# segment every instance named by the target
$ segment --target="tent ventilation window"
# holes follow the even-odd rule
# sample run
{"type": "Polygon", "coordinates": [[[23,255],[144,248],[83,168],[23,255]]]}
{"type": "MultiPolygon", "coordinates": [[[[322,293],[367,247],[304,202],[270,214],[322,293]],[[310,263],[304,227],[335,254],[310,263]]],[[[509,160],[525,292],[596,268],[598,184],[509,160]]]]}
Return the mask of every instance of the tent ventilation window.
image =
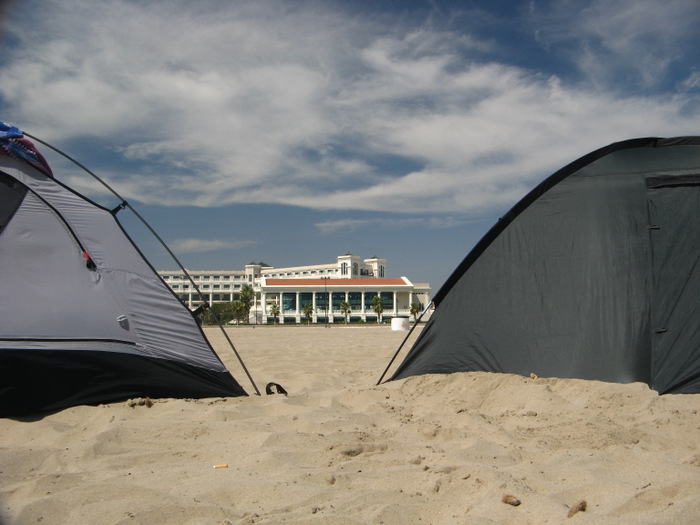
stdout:
{"type": "Polygon", "coordinates": [[[0,234],[4,228],[8,224],[23,200],[27,190],[26,186],[0,172],[0,234]]]}

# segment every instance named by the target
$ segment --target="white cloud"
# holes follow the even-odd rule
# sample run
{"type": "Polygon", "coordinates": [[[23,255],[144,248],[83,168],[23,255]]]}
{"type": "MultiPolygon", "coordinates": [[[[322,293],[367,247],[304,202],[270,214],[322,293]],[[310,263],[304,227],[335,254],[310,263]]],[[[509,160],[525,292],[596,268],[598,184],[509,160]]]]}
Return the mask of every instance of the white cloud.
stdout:
{"type": "Polygon", "coordinates": [[[539,39],[549,46],[563,49],[584,74],[586,79],[594,85],[610,89],[639,91],[648,88],[654,88],[667,82],[669,72],[678,62],[697,61],[693,56],[698,43],[697,28],[700,23],[700,11],[696,0],[670,0],[663,2],[652,0],[618,0],[614,2],[596,0],[579,6],[570,3],[554,2],[537,2],[538,9],[531,11],[539,39]]]}
{"type": "Polygon", "coordinates": [[[680,90],[685,92],[692,91],[696,91],[700,89],[700,71],[696,70],[689,71],[688,77],[682,80],[679,85],[680,90]]]}
{"type": "Polygon", "coordinates": [[[380,228],[384,230],[413,229],[440,229],[456,227],[464,224],[468,221],[464,217],[444,216],[433,216],[429,217],[394,218],[352,219],[342,219],[322,222],[315,225],[322,234],[335,234],[343,232],[350,232],[372,228],[380,228]]]}
{"type": "Polygon", "coordinates": [[[175,239],[169,243],[170,248],[173,252],[178,254],[206,252],[220,250],[225,250],[238,249],[257,244],[253,241],[242,241],[219,239],[185,238],[187,239],[175,239]]]}
{"type": "Polygon", "coordinates": [[[129,168],[103,167],[127,200],[209,206],[240,202],[289,204],[303,207],[423,213],[475,213],[514,202],[546,175],[595,148],[626,138],[698,133],[697,72],[686,72],[677,84],[689,87],[674,94],[627,94],[620,85],[610,86],[620,67],[636,71],[643,82],[657,85],[677,59],[677,38],[685,41],[693,27],[687,1],[596,3],[584,11],[560,8],[539,21],[551,43],[573,42],[571,59],[588,78],[577,85],[543,70],[522,69],[507,59],[484,61],[483,54],[496,48],[471,34],[450,32],[431,23],[419,28],[398,22],[390,27],[367,17],[346,15],[331,3],[237,2],[150,2],[62,0],[14,11],[7,31],[18,46],[5,56],[0,73],[0,104],[7,112],[2,118],[58,145],[82,137],[107,141],[129,168]],[[630,58],[650,34],[659,47],[653,62],[630,58]],[[404,159],[410,168],[387,170],[380,158],[404,159]]]}

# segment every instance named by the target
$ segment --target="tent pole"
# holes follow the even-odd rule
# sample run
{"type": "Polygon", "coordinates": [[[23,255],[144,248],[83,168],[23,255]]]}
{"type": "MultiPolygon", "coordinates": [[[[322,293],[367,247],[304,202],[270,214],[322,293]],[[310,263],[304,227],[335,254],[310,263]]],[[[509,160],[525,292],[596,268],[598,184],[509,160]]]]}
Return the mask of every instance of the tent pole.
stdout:
{"type": "Polygon", "coordinates": [[[405,337],[397,350],[390,361],[379,379],[376,384],[377,387],[381,382],[406,342],[426,312],[430,309],[433,304],[432,300],[421,314],[409,331],[405,337]]]}
{"type": "MultiPolygon", "coordinates": [[[[82,164],[67,154],[48,143],[26,132],[22,131],[23,134],[49,148],[67,159],[82,169],[101,184],[121,202],[117,209],[128,207],[131,211],[138,219],[150,232],[170,256],[187,277],[198,295],[202,296],[201,292],[191,276],[165,242],[140,214],[110,186],[92,171],[82,164]]],[[[214,313],[210,308],[211,312],[251,383],[257,395],[261,394],[248,370],[230,338],[214,313]]]]}

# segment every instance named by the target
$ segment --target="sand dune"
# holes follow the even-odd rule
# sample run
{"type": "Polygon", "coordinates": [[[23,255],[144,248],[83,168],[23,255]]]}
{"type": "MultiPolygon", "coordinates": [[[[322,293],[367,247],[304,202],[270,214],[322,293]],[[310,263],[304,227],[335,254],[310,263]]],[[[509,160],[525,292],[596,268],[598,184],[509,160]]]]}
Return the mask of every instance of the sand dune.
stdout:
{"type": "MultiPolygon", "coordinates": [[[[405,334],[385,327],[234,327],[228,331],[261,390],[269,380],[282,384],[290,395],[198,400],[137,400],[94,407],[76,407],[32,420],[0,419],[0,514],[5,524],[245,524],[250,523],[339,524],[575,524],[688,524],[700,522],[700,395],[658,395],[643,384],[618,385],[599,382],[478,373],[424,376],[373,386],[405,334]]],[[[253,391],[219,330],[206,329],[215,348],[247,391],[253,391]]]]}

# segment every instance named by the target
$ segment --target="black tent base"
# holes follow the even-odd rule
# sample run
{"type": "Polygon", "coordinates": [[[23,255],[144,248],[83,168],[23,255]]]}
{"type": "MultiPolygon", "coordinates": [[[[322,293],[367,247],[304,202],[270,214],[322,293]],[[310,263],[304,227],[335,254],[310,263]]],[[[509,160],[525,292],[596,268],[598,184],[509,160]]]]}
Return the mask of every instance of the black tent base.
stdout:
{"type": "Polygon", "coordinates": [[[24,350],[0,350],[0,417],[14,417],[54,411],[76,405],[93,405],[122,401],[136,397],[165,398],[245,397],[246,393],[229,372],[217,372],[162,359],[155,359],[132,354],[100,351],[46,350],[24,350]]]}

